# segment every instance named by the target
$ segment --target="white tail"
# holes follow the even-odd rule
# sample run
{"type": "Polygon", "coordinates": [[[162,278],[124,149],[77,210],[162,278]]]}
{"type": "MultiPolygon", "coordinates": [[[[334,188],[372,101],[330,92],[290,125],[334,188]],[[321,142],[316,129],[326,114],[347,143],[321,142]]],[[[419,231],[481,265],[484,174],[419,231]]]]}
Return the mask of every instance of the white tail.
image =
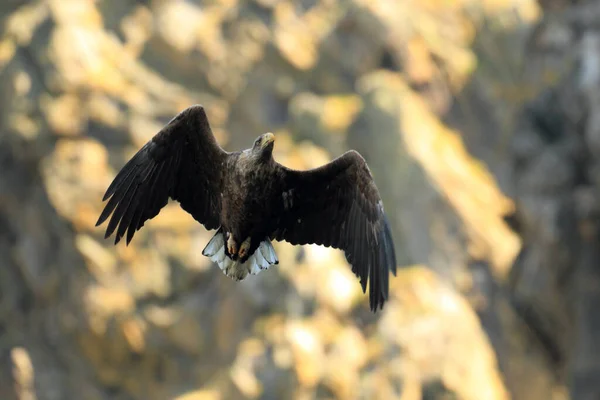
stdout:
{"type": "Polygon", "coordinates": [[[225,254],[225,235],[219,230],[208,243],[202,252],[203,255],[209,257],[213,262],[217,263],[220,269],[228,276],[238,281],[244,279],[249,273],[255,275],[275,264],[279,262],[275,251],[269,239],[262,241],[254,253],[243,263],[232,260],[225,254]]]}

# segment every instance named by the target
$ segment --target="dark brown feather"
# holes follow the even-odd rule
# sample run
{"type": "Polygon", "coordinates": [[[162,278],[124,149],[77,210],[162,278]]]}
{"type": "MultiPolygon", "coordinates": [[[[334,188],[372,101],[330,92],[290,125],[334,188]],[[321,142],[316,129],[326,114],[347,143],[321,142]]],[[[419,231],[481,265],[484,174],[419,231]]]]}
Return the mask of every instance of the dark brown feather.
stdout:
{"type": "Polygon", "coordinates": [[[280,176],[282,190],[292,193],[291,206],[286,207],[281,194],[273,194],[273,202],[271,206],[277,216],[272,223],[272,238],[288,241],[293,244],[316,244],[329,246],[344,250],[347,261],[351,264],[352,270],[359,279],[364,293],[369,282],[370,306],[373,311],[382,308],[389,295],[389,271],[396,275],[396,259],[391,231],[380,196],[365,160],[356,151],[349,151],[325,166],[308,171],[295,171],[277,164],[274,176],[280,176]]]}
{"type": "Polygon", "coordinates": [[[169,198],[179,201],[180,206],[208,229],[216,229],[220,224],[220,197],[222,181],[221,167],[228,153],[220,148],[212,133],[203,106],[191,106],[179,114],[138,151],[134,157],[121,169],[105,193],[103,200],[109,200],[95,225],[100,225],[112,215],[106,231],[106,238],[115,232],[115,245],[127,232],[126,243],[130,243],[136,231],[140,229],[146,221],[156,216],[167,203],[169,198]]]}

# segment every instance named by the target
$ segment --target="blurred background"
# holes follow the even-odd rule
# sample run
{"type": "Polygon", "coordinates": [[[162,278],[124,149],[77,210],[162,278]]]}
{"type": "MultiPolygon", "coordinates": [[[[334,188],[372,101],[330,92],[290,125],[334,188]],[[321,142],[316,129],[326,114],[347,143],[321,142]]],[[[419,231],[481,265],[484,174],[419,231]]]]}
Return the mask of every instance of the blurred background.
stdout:
{"type": "Polygon", "coordinates": [[[165,399],[188,400],[253,399],[392,399],[409,400],[600,399],[600,257],[598,243],[600,171],[600,3],[582,0],[60,0],[33,1],[3,0],[0,8],[0,399],[165,399]],[[400,269],[384,311],[373,315],[341,252],[316,246],[295,247],[277,242],[280,265],[236,284],[200,253],[211,235],[173,202],[139,232],[128,247],[103,239],[104,227],[95,228],[105,189],[123,164],[173,116],[196,102],[204,105],[220,145],[231,151],[247,148],[260,133],[276,133],[275,159],[292,168],[305,169],[321,165],[353,147],[369,162],[393,227],[400,269]]]}

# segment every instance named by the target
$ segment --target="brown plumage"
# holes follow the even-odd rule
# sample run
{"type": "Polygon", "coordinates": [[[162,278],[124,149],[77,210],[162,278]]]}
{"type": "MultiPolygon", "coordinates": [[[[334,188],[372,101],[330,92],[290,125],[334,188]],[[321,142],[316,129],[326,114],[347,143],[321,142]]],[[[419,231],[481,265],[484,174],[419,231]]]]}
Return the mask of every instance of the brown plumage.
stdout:
{"type": "Polygon", "coordinates": [[[389,272],[396,273],[396,261],[392,236],[379,193],[364,159],[355,151],[349,151],[324,166],[306,171],[297,171],[284,167],[273,159],[274,136],[269,133],[259,136],[251,149],[230,153],[220,148],[212,133],[203,106],[195,105],[181,112],[148,142],[119,172],[107,190],[103,200],[109,199],[96,225],[101,224],[111,216],[106,232],[106,238],[116,232],[115,245],[125,235],[127,244],[147,220],[155,217],[170,198],[178,201],[182,208],[208,229],[218,229],[203,251],[229,276],[237,280],[243,279],[248,273],[255,274],[279,262],[270,240],[284,240],[292,244],[318,244],[343,250],[352,270],[359,278],[364,292],[369,281],[370,306],[373,311],[383,306],[389,291],[389,272]]]}

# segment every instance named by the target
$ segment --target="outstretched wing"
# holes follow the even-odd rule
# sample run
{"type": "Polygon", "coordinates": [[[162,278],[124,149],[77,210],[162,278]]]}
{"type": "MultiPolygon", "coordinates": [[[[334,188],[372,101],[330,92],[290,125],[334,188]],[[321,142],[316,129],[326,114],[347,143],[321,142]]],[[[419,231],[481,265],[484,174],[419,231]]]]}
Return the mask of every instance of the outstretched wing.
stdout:
{"type": "Polygon", "coordinates": [[[389,272],[396,274],[396,259],[392,235],[379,193],[365,160],[355,151],[350,151],[322,167],[307,171],[294,171],[278,164],[278,173],[282,179],[284,191],[274,205],[278,217],[275,222],[272,237],[278,240],[284,240],[294,244],[319,244],[344,250],[347,261],[351,264],[352,270],[360,280],[364,293],[369,280],[369,294],[371,310],[376,311],[378,307],[382,308],[389,292],[389,272]]]}
{"type": "Polygon", "coordinates": [[[146,221],[156,216],[167,203],[169,197],[179,202],[182,208],[208,229],[216,229],[219,225],[221,174],[222,164],[229,154],[220,148],[213,135],[205,112],[202,106],[196,105],[188,108],[180,113],[138,151],[119,172],[105,193],[103,201],[110,198],[95,226],[100,225],[112,215],[107,228],[105,238],[109,237],[116,229],[115,245],[127,231],[127,244],[146,221]]]}

